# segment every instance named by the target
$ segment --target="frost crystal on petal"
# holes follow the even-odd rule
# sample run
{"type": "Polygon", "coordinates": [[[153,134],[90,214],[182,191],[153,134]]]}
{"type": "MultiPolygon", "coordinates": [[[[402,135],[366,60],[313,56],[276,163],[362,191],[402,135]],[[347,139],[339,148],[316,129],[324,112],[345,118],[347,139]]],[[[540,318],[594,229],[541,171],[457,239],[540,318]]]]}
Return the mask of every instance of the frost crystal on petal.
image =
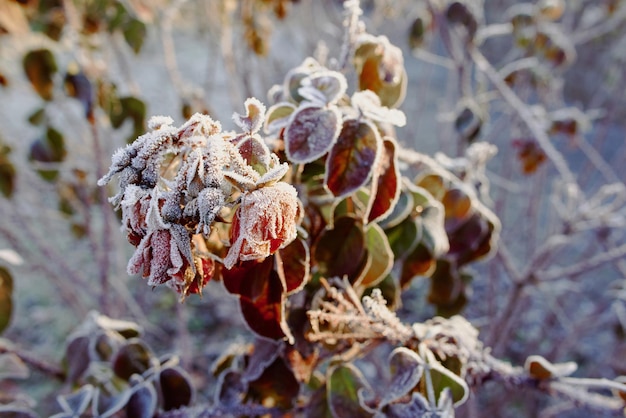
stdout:
{"type": "Polygon", "coordinates": [[[259,131],[264,124],[266,107],[256,98],[249,98],[245,101],[246,115],[244,116],[234,112],[233,116],[233,120],[244,132],[253,134],[259,131]]]}
{"type": "Polygon", "coordinates": [[[164,126],[171,126],[174,122],[172,118],[167,116],[152,116],[148,122],[148,128],[151,130],[157,130],[164,126]]]}
{"type": "Polygon", "coordinates": [[[291,243],[297,236],[296,228],[301,216],[301,209],[295,188],[287,183],[280,182],[270,186],[261,188],[243,195],[241,204],[236,213],[231,229],[231,246],[223,264],[230,269],[239,261],[262,259],[291,243]]]}

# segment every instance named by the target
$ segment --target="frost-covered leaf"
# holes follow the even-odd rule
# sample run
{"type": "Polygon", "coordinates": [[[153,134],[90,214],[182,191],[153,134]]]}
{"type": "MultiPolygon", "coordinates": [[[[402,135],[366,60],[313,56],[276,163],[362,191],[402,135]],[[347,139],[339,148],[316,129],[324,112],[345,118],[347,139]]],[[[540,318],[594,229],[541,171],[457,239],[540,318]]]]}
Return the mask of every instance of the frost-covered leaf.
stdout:
{"type": "Polygon", "coordinates": [[[552,378],[565,377],[570,375],[576,371],[578,367],[575,362],[557,363],[551,363],[543,357],[538,355],[532,355],[527,358],[524,367],[530,376],[537,379],[548,379],[552,378]]]}
{"type": "Polygon", "coordinates": [[[389,361],[391,376],[391,381],[387,387],[380,402],[380,407],[393,402],[404,396],[412,390],[419,382],[423,372],[423,362],[415,352],[403,347],[398,347],[390,354],[389,361]]]}
{"type": "Polygon", "coordinates": [[[91,383],[83,386],[77,391],[69,395],[61,395],[57,396],[57,401],[63,410],[63,411],[79,416],[87,409],[95,391],[91,383]]]}
{"type": "Polygon", "coordinates": [[[0,354],[0,381],[4,379],[25,379],[29,377],[30,373],[28,368],[24,362],[14,353],[7,352],[0,354]]]}
{"type": "Polygon", "coordinates": [[[384,220],[388,215],[392,214],[399,199],[401,188],[401,178],[397,162],[395,141],[389,138],[384,138],[383,145],[379,162],[375,169],[372,184],[372,197],[368,203],[368,222],[374,222],[384,220]]]}
{"type": "Polygon", "coordinates": [[[401,127],[406,125],[406,116],[402,111],[395,109],[391,109],[385,106],[382,106],[380,97],[370,90],[361,91],[355,92],[351,98],[352,106],[357,109],[366,117],[374,121],[393,125],[401,127]]]}
{"type": "Polygon", "coordinates": [[[474,36],[478,28],[478,21],[471,8],[462,1],[453,1],[448,7],[445,14],[446,17],[450,23],[460,25],[466,29],[468,37],[467,41],[470,41],[474,36]]]}
{"type": "Polygon", "coordinates": [[[413,251],[421,239],[422,232],[421,225],[418,225],[414,219],[410,217],[407,217],[399,224],[390,228],[385,231],[392,251],[394,255],[394,259],[398,260],[402,259],[413,251]]]}
{"type": "Polygon", "coordinates": [[[386,412],[386,418],[411,418],[427,416],[434,418],[436,417],[433,413],[427,400],[420,392],[413,392],[409,401],[404,403],[395,403],[388,406],[386,412]]]}
{"type": "Polygon", "coordinates": [[[472,208],[472,199],[465,190],[458,188],[449,188],[444,195],[442,201],[445,211],[445,227],[448,233],[457,229],[468,217],[472,208]]]}
{"type": "Polygon", "coordinates": [[[158,396],[154,387],[151,383],[145,382],[136,387],[133,388],[134,392],[126,404],[125,412],[127,417],[146,418],[152,418],[156,412],[158,396]]]}
{"type": "Polygon", "coordinates": [[[132,393],[131,389],[122,390],[122,392],[110,395],[105,393],[100,388],[95,388],[91,411],[92,415],[101,418],[108,418],[113,416],[125,407],[132,393]]]}
{"type": "Polygon", "coordinates": [[[285,315],[285,296],[283,286],[279,276],[274,270],[270,270],[269,277],[249,277],[242,283],[241,288],[240,305],[243,316],[251,330],[260,336],[276,340],[286,338],[293,341],[291,333],[287,325],[285,315]]]}
{"type": "Polygon", "coordinates": [[[11,319],[13,308],[13,301],[12,297],[13,287],[13,279],[8,269],[0,266],[0,333],[2,333],[9,325],[11,319]]]}
{"type": "Polygon", "coordinates": [[[138,339],[134,338],[127,341],[127,343],[118,350],[112,361],[112,369],[115,374],[124,380],[128,381],[133,374],[141,374],[147,370],[152,366],[154,355],[146,344],[138,339]]]}
{"type": "Polygon", "coordinates": [[[246,163],[261,175],[265,174],[268,171],[271,160],[270,155],[270,151],[261,138],[255,135],[248,137],[239,143],[237,144],[237,148],[246,163]]]}
{"type": "Polygon", "coordinates": [[[164,368],[159,374],[159,386],[161,394],[162,406],[165,411],[172,410],[191,405],[195,395],[194,389],[191,383],[191,379],[184,370],[177,366],[164,368]]]}
{"type": "Polygon", "coordinates": [[[354,62],[359,84],[359,90],[371,90],[379,97],[382,105],[392,108],[398,107],[402,102],[406,93],[407,77],[404,67],[402,52],[399,48],[391,44],[387,38],[383,36],[376,37],[366,34],[359,36],[354,54],[354,62]]]}
{"type": "Polygon", "coordinates": [[[89,353],[90,343],[90,339],[85,336],[79,336],[73,339],[67,344],[65,358],[67,362],[67,380],[70,382],[78,382],[87,369],[91,361],[89,353]]]}
{"type": "Polygon", "coordinates": [[[301,88],[297,91],[302,97],[314,103],[324,105],[335,103],[343,96],[347,89],[347,82],[344,75],[335,71],[321,71],[303,79],[301,88]]]}
{"type": "MultiPolygon", "coordinates": [[[[436,399],[439,399],[444,390],[448,389],[455,406],[459,406],[465,402],[469,395],[469,388],[463,379],[444,367],[435,357],[431,350],[426,350],[425,360],[428,365],[424,374],[429,373],[436,399]]],[[[421,384],[427,385],[427,376],[422,376],[421,384]]]]}
{"type": "Polygon", "coordinates": [[[307,163],[315,160],[327,153],[337,139],[341,129],[341,116],[339,112],[335,107],[325,108],[313,106],[307,106],[299,109],[292,115],[285,133],[285,150],[288,158],[291,162],[298,163],[307,163]]]}
{"type": "Polygon", "coordinates": [[[240,295],[242,294],[242,285],[248,277],[252,280],[265,280],[269,277],[269,271],[273,268],[274,258],[272,257],[268,257],[259,262],[255,260],[241,262],[229,269],[224,269],[222,272],[222,281],[226,290],[231,294],[240,295]]]}
{"type": "Polygon", "coordinates": [[[365,243],[365,237],[362,222],[352,217],[345,216],[335,220],[334,224],[332,229],[327,229],[323,232],[315,245],[315,259],[318,265],[319,270],[325,277],[341,277],[345,275],[352,276],[358,273],[360,262],[366,254],[365,243]]]}
{"type": "Polygon", "coordinates": [[[369,385],[360,371],[350,363],[344,364],[332,367],[327,371],[327,396],[329,407],[334,417],[371,417],[371,414],[361,407],[358,394],[359,390],[363,388],[369,390],[369,385]]]}
{"type": "Polygon", "coordinates": [[[247,367],[242,376],[242,379],[247,382],[254,381],[260,378],[263,373],[277,358],[281,353],[281,349],[282,343],[277,341],[257,338],[254,344],[252,353],[249,357],[247,363],[247,367]]]}
{"type": "Polygon", "coordinates": [[[285,102],[280,102],[270,107],[267,111],[264,127],[264,132],[267,134],[275,134],[288,125],[291,116],[296,109],[296,106],[291,103],[285,102]]]}
{"type": "Polygon", "coordinates": [[[267,405],[272,405],[285,410],[293,408],[297,396],[300,390],[300,384],[295,378],[292,371],[288,368],[284,361],[281,357],[277,357],[269,366],[264,369],[262,374],[258,378],[248,384],[248,397],[260,404],[267,405]]]}
{"type": "Polygon", "coordinates": [[[54,87],[53,77],[57,70],[57,64],[54,56],[49,49],[37,49],[28,52],[24,57],[23,62],[23,70],[35,91],[38,93],[41,98],[47,101],[52,100],[54,87]]]}
{"type": "Polygon", "coordinates": [[[393,266],[394,259],[393,254],[386,235],[382,229],[378,224],[372,223],[367,226],[365,235],[367,254],[371,261],[366,270],[362,273],[357,282],[360,286],[367,287],[375,286],[389,274],[393,266]]]}
{"type": "Polygon", "coordinates": [[[266,108],[257,98],[248,98],[244,104],[246,111],[246,115],[241,115],[237,113],[233,113],[233,121],[245,132],[251,134],[257,133],[261,128],[265,119],[265,114],[266,108]]]}
{"type": "Polygon", "coordinates": [[[471,281],[471,276],[461,273],[455,263],[445,259],[436,260],[436,266],[431,275],[431,286],[427,298],[429,303],[436,305],[438,315],[448,317],[458,314],[467,303],[467,297],[465,291],[467,282],[471,281]]]}
{"type": "Polygon", "coordinates": [[[346,120],[343,124],[342,130],[327,159],[326,166],[325,184],[335,197],[343,197],[355,191],[362,186],[369,180],[382,148],[382,141],[376,127],[368,121],[346,120]]]}
{"type": "Polygon", "coordinates": [[[449,251],[450,245],[445,229],[444,224],[445,214],[443,206],[442,204],[436,201],[431,201],[431,206],[425,207],[417,219],[421,222],[423,232],[422,241],[432,253],[434,257],[439,257],[449,251]]]}
{"type": "Polygon", "coordinates": [[[283,284],[284,290],[287,295],[295,293],[302,289],[308,281],[310,270],[310,256],[308,246],[304,240],[296,238],[293,242],[277,252],[279,259],[277,256],[276,269],[278,274],[283,284]]]}
{"type": "Polygon", "coordinates": [[[415,202],[411,193],[401,190],[397,200],[391,212],[384,218],[378,222],[384,229],[387,229],[395,227],[406,219],[415,207],[415,202]]]}
{"type": "Polygon", "coordinates": [[[436,259],[428,247],[424,243],[420,242],[406,258],[403,263],[400,281],[402,288],[404,288],[408,286],[413,278],[417,276],[428,276],[434,272],[436,267],[436,259]]]}

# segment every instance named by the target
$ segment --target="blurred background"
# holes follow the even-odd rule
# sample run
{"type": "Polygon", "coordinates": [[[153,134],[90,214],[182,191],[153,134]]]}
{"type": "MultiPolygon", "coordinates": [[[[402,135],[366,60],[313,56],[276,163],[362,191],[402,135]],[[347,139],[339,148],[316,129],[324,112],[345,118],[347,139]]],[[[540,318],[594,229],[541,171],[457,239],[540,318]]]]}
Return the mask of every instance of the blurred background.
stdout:
{"type": "MultiPolygon", "coordinates": [[[[4,285],[0,286],[0,331],[4,340],[57,364],[63,359],[66,338],[90,310],[139,322],[157,352],[178,352],[198,387],[207,384],[207,366],[233,341],[250,339],[235,303],[224,303],[226,293],[219,283],[210,283],[203,295],[179,304],[175,292],[151,288],[125,272],[132,249],[119,230],[119,218],[106,200],[114,189],[98,188],[95,181],[106,172],[113,152],[146,131],[146,120],[153,115],[170,115],[178,126],[195,112],[207,113],[231,130],[233,112],[242,112],[244,99],[254,96],[266,102],[268,90],[309,55],[323,61],[339,56],[344,39],[342,1],[335,0],[0,0],[0,264],[4,285]]],[[[545,0],[529,3],[504,0],[464,0],[472,18],[451,14],[447,1],[363,0],[363,19],[369,33],[386,36],[403,51],[407,86],[402,106],[409,123],[396,131],[400,145],[431,156],[460,172],[473,171],[482,202],[499,216],[502,226],[499,253],[490,260],[473,266],[461,313],[480,329],[482,337],[500,357],[520,365],[529,354],[540,354],[552,361],[578,361],[581,375],[611,377],[626,374],[625,234],[626,168],[626,2],[619,0],[545,0]],[[483,141],[498,147],[496,156],[475,162],[465,152],[474,143],[483,141]],[[537,267],[540,279],[517,286],[514,278],[529,277],[528,267],[537,267]],[[529,117],[555,150],[551,154],[527,123],[529,117]],[[488,65],[481,67],[470,51],[469,38],[488,65]],[[494,89],[493,75],[505,86],[494,89]],[[548,252],[546,245],[560,239],[548,252]]],[[[579,416],[576,412],[530,393],[519,393],[491,385],[473,405],[485,416],[579,416]]],[[[21,384],[1,380],[0,393],[22,393],[42,411],[50,411],[60,384],[35,374],[21,384]]],[[[424,321],[435,311],[425,298],[428,282],[422,279],[404,293],[399,314],[407,322],[424,321]]]]}

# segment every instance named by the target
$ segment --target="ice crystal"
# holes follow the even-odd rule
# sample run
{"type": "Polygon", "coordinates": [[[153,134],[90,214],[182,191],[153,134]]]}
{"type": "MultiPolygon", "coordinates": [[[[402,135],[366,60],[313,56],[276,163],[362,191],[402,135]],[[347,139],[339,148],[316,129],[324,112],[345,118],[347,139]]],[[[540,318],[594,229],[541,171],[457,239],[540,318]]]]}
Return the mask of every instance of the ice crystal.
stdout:
{"type": "Polygon", "coordinates": [[[241,203],[235,215],[231,231],[231,246],[223,264],[230,269],[239,261],[262,259],[291,243],[296,238],[297,232],[296,228],[302,213],[295,188],[287,183],[281,182],[255,190],[242,196],[241,203]]]}

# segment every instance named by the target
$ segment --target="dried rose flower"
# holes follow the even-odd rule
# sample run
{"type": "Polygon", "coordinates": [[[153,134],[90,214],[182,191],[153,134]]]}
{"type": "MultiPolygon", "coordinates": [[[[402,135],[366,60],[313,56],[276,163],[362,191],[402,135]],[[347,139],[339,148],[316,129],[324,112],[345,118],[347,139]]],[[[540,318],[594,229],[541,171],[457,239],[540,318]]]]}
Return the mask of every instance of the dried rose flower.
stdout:
{"type": "Polygon", "coordinates": [[[231,228],[230,240],[231,246],[224,260],[225,267],[230,269],[239,261],[263,259],[292,242],[297,237],[297,226],[301,219],[302,212],[295,187],[283,182],[279,182],[269,186],[261,188],[242,194],[241,203],[235,214],[231,228]]]}

